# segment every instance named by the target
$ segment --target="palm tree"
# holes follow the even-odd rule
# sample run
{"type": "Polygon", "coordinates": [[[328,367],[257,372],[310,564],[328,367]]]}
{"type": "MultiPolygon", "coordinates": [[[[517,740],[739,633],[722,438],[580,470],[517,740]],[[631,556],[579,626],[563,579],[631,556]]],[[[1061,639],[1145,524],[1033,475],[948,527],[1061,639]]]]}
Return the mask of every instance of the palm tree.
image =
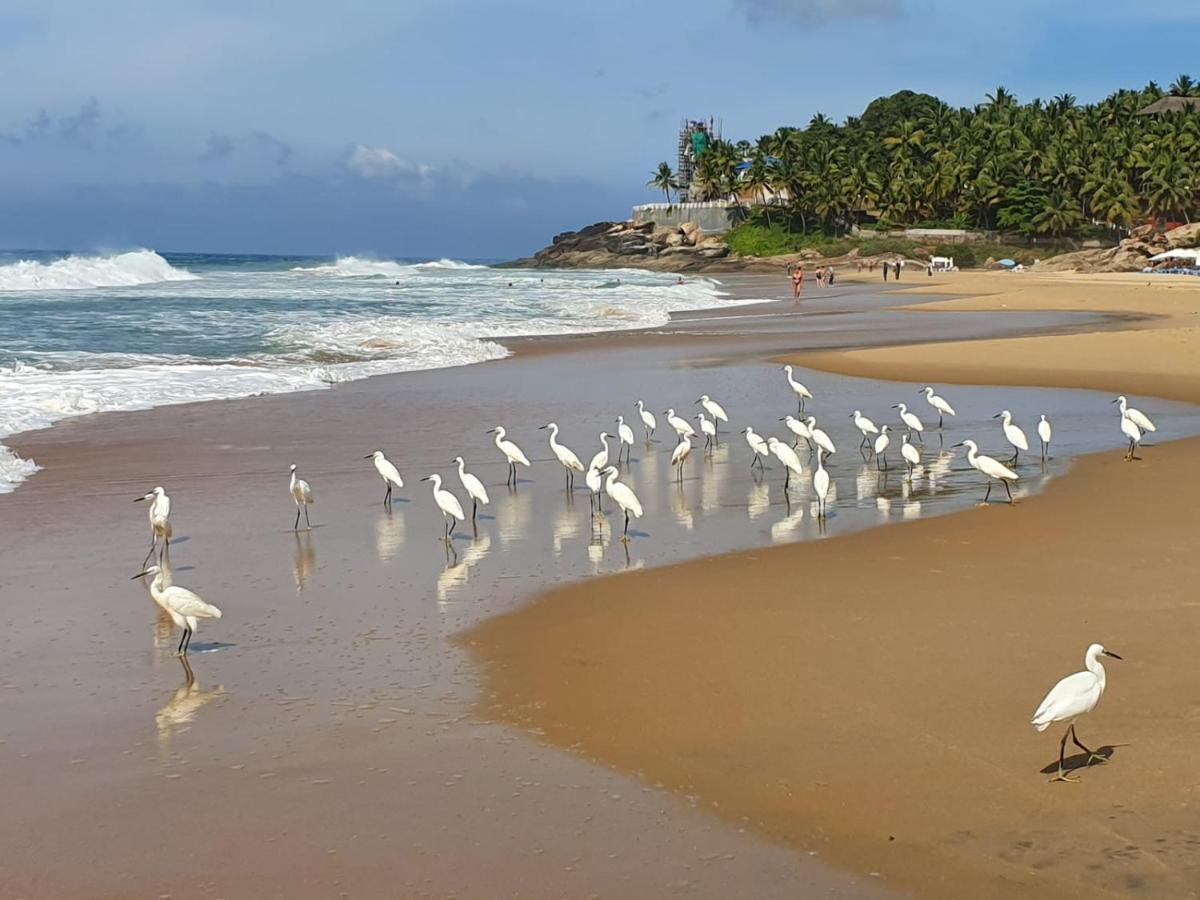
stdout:
{"type": "Polygon", "coordinates": [[[662,190],[666,198],[667,203],[671,204],[671,190],[678,191],[679,185],[671,168],[667,162],[663,161],[659,165],[651,180],[647,182],[647,186],[662,190]]]}
{"type": "Polygon", "coordinates": [[[1172,84],[1168,88],[1169,93],[1173,96],[1192,96],[1196,93],[1197,85],[1195,81],[1187,74],[1180,74],[1172,84]]]}

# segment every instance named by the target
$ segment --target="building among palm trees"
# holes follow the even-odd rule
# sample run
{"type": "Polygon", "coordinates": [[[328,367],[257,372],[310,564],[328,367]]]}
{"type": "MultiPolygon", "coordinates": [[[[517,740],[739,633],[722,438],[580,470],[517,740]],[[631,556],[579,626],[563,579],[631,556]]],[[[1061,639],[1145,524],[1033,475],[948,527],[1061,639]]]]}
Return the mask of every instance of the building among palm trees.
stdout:
{"type": "Polygon", "coordinates": [[[1144,116],[1177,112],[1190,113],[1200,113],[1200,96],[1166,96],[1137,111],[1137,115],[1144,116]]]}

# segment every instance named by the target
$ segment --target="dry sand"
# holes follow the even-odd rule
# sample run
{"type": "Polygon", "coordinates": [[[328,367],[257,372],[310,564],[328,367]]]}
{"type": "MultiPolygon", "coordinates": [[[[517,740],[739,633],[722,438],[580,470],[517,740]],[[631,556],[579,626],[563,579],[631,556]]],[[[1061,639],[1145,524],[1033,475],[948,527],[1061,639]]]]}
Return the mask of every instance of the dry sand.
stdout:
{"type": "MultiPolygon", "coordinates": [[[[712,558],[558,588],[517,613],[489,620],[464,638],[487,671],[485,715],[535,729],[546,739],[711,804],[724,815],[841,865],[881,875],[887,885],[928,897],[1197,896],[1200,892],[1200,800],[1194,755],[1200,733],[1200,693],[1193,651],[1200,613],[1197,599],[1198,439],[1145,447],[1142,462],[1124,463],[1118,450],[1085,458],[1037,499],[821,541],[712,558]],[[1097,711],[1080,722],[1080,738],[1111,753],[1111,762],[1086,769],[1079,784],[1048,784],[1045,771],[1057,763],[1059,728],[1039,735],[1026,723],[1054,680],[1081,667],[1084,648],[1098,639],[1126,657],[1109,665],[1109,690],[1097,711]]],[[[805,355],[797,363],[841,372],[918,381],[1082,386],[1200,402],[1199,285],[1133,277],[965,275],[911,288],[978,295],[941,304],[950,309],[1068,309],[1131,314],[1124,330],[805,355]]]]}

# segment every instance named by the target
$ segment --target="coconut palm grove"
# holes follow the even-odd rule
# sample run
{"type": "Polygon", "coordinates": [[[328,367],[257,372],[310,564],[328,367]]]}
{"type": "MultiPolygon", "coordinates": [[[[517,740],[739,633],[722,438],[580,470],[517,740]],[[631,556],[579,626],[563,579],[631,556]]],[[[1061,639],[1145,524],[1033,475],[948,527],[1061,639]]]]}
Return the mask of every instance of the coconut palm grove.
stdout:
{"type": "MultiPolygon", "coordinates": [[[[1117,237],[1142,222],[1191,222],[1200,210],[1200,84],[1182,74],[1165,90],[1153,82],[1138,90],[1120,90],[1095,104],[1080,104],[1070,93],[1022,104],[1002,86],[972,108],[955,108],[929,94],[904,91],[872,101],[861,114],[837,124],[819,113],[803,128],[783,126],[753,142],[712,139],[697,160],[688,195],[694,200],[747,197],[755,201],[750,219],[760,226],[792,233],[844,234],[853,226],[914,226],[986,229],[1036,236],[1117,237]]],[[[667,193],[681,188],[666,162],[660,165],[649,185],[667,193]]]]}

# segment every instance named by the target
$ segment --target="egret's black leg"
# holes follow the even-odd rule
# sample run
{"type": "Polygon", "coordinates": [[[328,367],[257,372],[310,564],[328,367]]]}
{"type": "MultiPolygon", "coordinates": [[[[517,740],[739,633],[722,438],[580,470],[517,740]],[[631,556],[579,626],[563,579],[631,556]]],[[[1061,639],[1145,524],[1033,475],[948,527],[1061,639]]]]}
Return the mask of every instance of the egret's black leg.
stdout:
{"type": "Polygon", "coordinates": [[[182,655],[184,651],[184,645],[185,639],[187,635],[187,628],[185,627],[178,646],[177,647],[177,655],[182,655]]]}
{"type": "Polygon", "coordinates": [[[987,483],[987,490],[985,493],[985,497],[983,501],[985,503],[987,503],[990,496],[990,492],[992,485],[990,478],[987,483]]]}
{"type": "Polygon", "coordinates": [[[301,514],[299,506],[297,506],[297,510],[296,517],[293,530],[298,532],[298,526],[301,514]]]}
{"type": "Polygon", "coordinates": [[[629,516],[628,510],[626,511],[625,516],[624,530],[623,534],[626,538],[628,534],[629,516]]]}
{"type": "Polygon", "coordinates": [[[388,482],[383,503],[386,507],[390,503],[391,499],[392,491],[392,487],[390,482],[388,482]]]}
{"type": "Polygon", "coordinates": [[[303,508],[304,510],[304,515],[307,528],[311,529],[311,524],[308,513],[307,508],[308,504],[306,503],[303,508]]]}
{"type": "Polygon", "coordinates": [[[455,527],[456,527],[457,521],[454,517],[450,517],[449,522],[449,527],[447,533],[447,539],[451,538],[455,527]]]}
{"type": "Polygon", "coordinates": [[[1004,482],[1010,505],[1014,502],[1012,493],[1007,480],[1005,480],[1004,482]]]}

